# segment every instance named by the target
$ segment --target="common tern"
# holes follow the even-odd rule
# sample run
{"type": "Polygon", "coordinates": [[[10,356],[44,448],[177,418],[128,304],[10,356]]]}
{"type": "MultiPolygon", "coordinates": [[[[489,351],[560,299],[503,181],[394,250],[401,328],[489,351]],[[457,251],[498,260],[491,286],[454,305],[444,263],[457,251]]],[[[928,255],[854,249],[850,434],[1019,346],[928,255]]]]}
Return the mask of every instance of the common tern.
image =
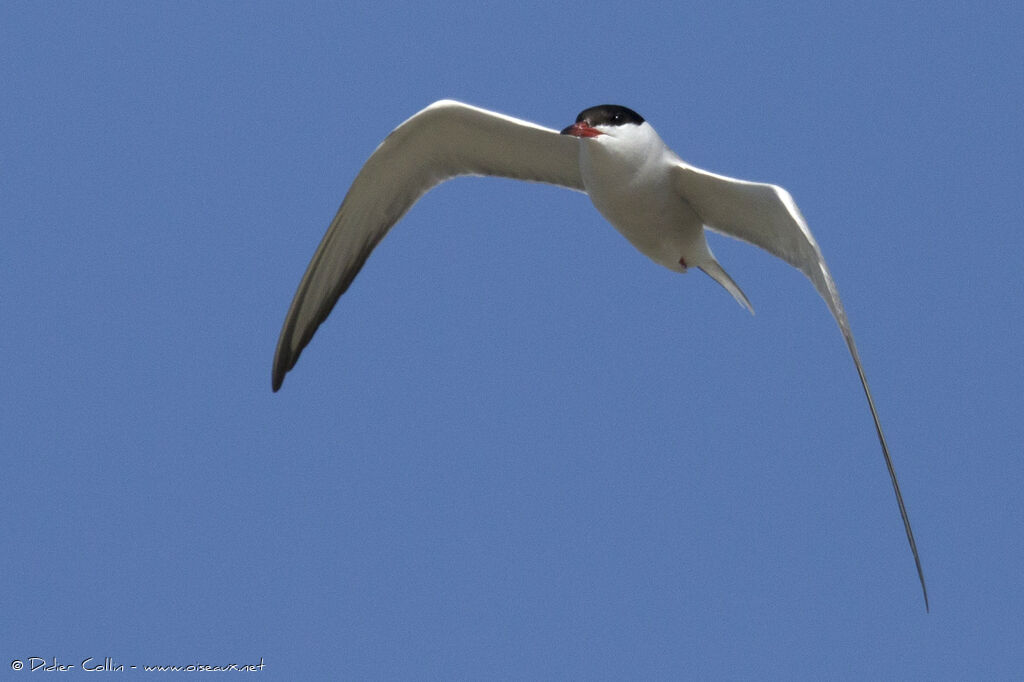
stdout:
{"type": "Polygon", "coordinates": [[[276,349],[272,377],[272,390],[277,391],[302,351],[388,230],[431,188],[454,177],[466,175],[495,176],[551,184],[586,193],[600,213],[640,251],[656,263],[679,273],[696,266],[720,284],[743,306],[753,312],[750,301],[714,257],[705,239],[706,228],[760,247],[805,273],[823,298],[839,326],[857,370],[872,416],[928,609],[928,596],[916,543],[879,418],[839,294],[820,249],[790,194],[780,186],[739,180],[701,170],[682,161],[638,113],[620,105],[603,105],[586,109],[562,132],[456,101],[441,100],[416,113],[388,135],[358,173],[305,272],[287,314],[276,349]]]}

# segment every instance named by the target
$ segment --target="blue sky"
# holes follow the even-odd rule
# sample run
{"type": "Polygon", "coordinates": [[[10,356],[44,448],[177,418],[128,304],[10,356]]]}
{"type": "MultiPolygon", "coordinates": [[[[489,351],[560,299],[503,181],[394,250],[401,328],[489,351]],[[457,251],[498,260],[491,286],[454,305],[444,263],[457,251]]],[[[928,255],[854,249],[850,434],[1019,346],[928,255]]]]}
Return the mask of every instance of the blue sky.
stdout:
{"type": "Polygon", "coordinates": [[[1024,84],[1021,4],[769,4],[593,3],[367,5],[193,3],[5,3],[0,9],[0,240],[3,465],[0,662],[111,657],[120,665],[266,663],[262,678],[1009,678],[1021,673],[1024,371],[1020,358],[1024,187],[1024,84]],[[927,614],[857,374],[827,309],[801,274],[755,248],[718,238],[711,245],[758,310],[752,318],[706,276],[673,274],[640,256],[578,193],[496,179],[459,179],[430,192],[382,243],[276,395],[270,391],[270,366],[280,326],[299,279],[351,180],[382,137],[416,110],[447,96],[561,129],[583,108],[610,101],[638,109],[685,160],[715,172],[785,185],[805,213],[839,284],[881,414],[920,548],[933,609],[927,614]]]}

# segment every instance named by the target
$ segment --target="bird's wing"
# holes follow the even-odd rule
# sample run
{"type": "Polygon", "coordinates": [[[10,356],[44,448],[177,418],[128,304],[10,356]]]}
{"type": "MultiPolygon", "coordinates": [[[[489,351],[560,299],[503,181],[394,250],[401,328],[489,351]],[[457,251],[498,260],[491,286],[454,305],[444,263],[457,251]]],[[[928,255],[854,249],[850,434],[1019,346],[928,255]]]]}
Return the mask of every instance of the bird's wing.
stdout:
{"type": "Polygon", "coordinates": [[[928,600],[924,577],[913,533],[878,414],[836,286],[819,247],[791,196],[785,189],[773,185],[743,181],[704,171],[680,161],[673,169],[675,187],[684,200],[696,211],[704,224],[710,229],[758,246],[802,271],[812,282],[829,307],[844,337],[856,367],[874,422],[922,587],[927,609],[928,600]]]}
{"type": "Polygon", "coordinates": [[[304,274],[285,319],[276,350],[272,378],[273,391],[277,391],[286,375],[341,295],[345,292],[378,242],[424,193],[443,181],[462,175],[488,175],[547,183],[584,191],[578,164],[579,139],[522,120],[445,99],[432,104],[408,119],[386,137],[358,173],[304,274]]]}

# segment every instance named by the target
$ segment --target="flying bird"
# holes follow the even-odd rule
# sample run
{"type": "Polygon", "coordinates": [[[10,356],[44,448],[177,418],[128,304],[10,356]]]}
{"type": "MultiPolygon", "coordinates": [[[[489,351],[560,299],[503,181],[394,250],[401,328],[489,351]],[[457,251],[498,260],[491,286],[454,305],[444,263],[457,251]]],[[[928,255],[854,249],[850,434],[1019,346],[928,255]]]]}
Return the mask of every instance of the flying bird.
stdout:
{"type": "Polygon", "coordinates": [[[303,350],[389,229],[431,188],[454,177],[467,175],[494,176],[551,184],[586,193],[600,213],[641,252],[660,265],[680,273],[696,267],[718,282],[744,307],[753,312],[750,301],[715,258],[706,241],[705,228],[756,245],[805,273],[823,298],[839,326],[857,370],[872,415],[928,609],[927,591],[915,540],[881,424],[838,291],[820,249],[790,194],[781,187],[729,178],[690,166],[668,148],[651,125],[635,111],[619,105],[601,105],[581,111],[573,124],[559,131],[452,100],[441,100],[416,113],[388,135],[358,173],[305,272],[287,314],[276,349],[271,387],[276,392],[303,350]]]}

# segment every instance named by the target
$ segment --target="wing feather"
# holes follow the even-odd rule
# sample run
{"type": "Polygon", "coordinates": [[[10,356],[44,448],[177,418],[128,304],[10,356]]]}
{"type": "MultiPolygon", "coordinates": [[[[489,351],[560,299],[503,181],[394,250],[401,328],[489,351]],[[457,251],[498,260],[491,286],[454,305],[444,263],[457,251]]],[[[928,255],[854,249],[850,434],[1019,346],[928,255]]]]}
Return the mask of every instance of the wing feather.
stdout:
{"type": "Polygon", "coordinates": [[[674,169],[676,191],[694,208],[707,228],[758,246],[800,270],[809,278],[830,309],[842,333],[854,362],[869,406],[922,588],[927,610],[928,596],[916,543],[880,420],[861,362],[851,329],[836,286],[819,247],[791,195],[783,188],[773,185],[739,180],[701,170],[680,161],[674,169]]]}
{"type": "Polygon", "coordinates": [[[409,118],[385,138],[359,172],[330,225],[301,280],[286,317],[275,353],[272,378],[273,391],[278,391],[285,377],[341,295],[346,291],[377,244],[422,195],[441,182],[462,175],[490,175],[552,184],[583,191],[578,162],[578,139],[538,125],[454,101],[442,99],[409,118]]]}

